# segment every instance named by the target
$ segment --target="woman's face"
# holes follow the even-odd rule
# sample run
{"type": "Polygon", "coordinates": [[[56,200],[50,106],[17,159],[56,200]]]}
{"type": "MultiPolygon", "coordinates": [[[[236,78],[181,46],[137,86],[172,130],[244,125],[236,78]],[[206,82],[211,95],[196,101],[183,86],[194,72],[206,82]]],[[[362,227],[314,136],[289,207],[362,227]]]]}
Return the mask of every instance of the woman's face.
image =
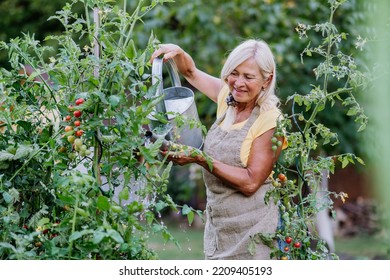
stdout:
{"type": "Polygon", "coordinates": [[[260,70],[254,59],[250,58],[245,61],[234,69],[228,77],[227,80],[230,92],[231,92],[235,100],[240,103],[255,103],[262,89],[268,86],[270,79],[264,79],[260,72],[260,70]]]}

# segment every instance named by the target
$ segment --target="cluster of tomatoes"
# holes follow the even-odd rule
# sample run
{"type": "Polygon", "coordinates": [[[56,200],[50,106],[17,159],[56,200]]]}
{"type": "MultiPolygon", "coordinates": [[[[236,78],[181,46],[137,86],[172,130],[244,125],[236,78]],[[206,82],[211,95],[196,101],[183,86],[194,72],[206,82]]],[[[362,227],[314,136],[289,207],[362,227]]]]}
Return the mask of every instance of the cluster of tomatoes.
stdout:
{"type": "Polygon", "coordinates": [[[283,186],[287,184],[288,180],[286,175],[282,173],[279,173],[276,180],[275,179],[272,181],[272,185],[275,187],[279,187],[283,186]]]}
{"type": "Polygon", "coordinates": [[[68,115],[64,118],[65,126],[64,130],[65,132],[64,136],[68,142],[72,145],[72,151],[69,155],[69,159],[73,159],[77,157],[77,152],[82,158],[91,154],[91,150],[88,149],[87,145],[84,144],[82,137],[84,134],[82,127],[82,119],[81,121],[82,111],[76,108],[81,105],[85,102],[84,98],[78,98],[75,102],[76,107],[73,107],[72,105],[68,107],[70,113],[73,114],[68,115]]]}
{"type": "Polygon", "coordinates": [[[272,144],[272,149],[273,151],[277,151],[278,148],[282,146],[283,143],[282,142],[280,139],[281,139],[285,136],[284,135],[282,127],[278,126],[275,129],[274,135],[271,140],[272,144]]]}
{"type": "MultiPolygon", "coordinates": [[[[35,232],[39,233],[39,235],[35,236],[34,241],[34,246],[38,248],[42,246],[43,245],[42,242],[46,239],[52,239],[58,236],[58,233],[52,232],[52,230],[55,231],[55,227],[59,225],[59,223],[58,221],[49,226],[39,226],[35,229],[35,232]]],[[[34,229],[30,227],[27,225],[23,225],[23,229],[28,232],[34,231],[34,229]]]]}
{"type": "Polygon", "coordinates": [[[283,250],[285,253],[281,258],[282,260],[286,260],[290,258],[288,258],[288,254],[291,250],[295,249],[299,249],[302,246],[300,241],[297,241],[293,242],[293,238],[289,236],[285,237],[285,239],[286,245],[283,249],[283,250]]]}

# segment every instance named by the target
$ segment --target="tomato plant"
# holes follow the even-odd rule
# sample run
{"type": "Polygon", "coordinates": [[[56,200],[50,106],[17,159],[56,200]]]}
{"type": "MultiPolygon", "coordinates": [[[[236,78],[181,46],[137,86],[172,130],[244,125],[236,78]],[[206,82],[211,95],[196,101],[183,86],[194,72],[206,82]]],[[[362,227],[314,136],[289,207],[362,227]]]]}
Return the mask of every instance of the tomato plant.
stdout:
{"type": "MultiPolygon", "coordinates": [[[[14,108],[11,115],[10,110],[0,110],[1,131],[0,140],[0,259],[153,259],[158,257],[148,245],[148,236],[153,232],[160,232],[167,241],[173,239],[158,214],[165,208],[171,208],[178,212],[178,206],[166,192],[169,173],[172,165],[161,161],[157,156],[161,142],[145,144],[144,131],[149,115],[160,100],[155,97],[155,87],[150,86],[151,80],[149,58],[158,41],[151,35],[147,45],[142,46],[135,41],[137,37],[131,32],[148,10],[167,1],[154,1],[150,4],[140,0],[135,11],[128,13],[125,0],[122,8],[110,1],[93,0],[89,1],[77,0],[65,4],[62,10],[51,17],[50,21],[59,21],[64,27],[63,33],[48,36],[47,40],[55,42],[59,49],[48,49],[28,34],[0,43],[0,48],[8,52],[11,69],[0,71],[1,108],[14,108]],[[21,65],[29,65],[33,70],[33,77],[29,77],[20,70],[21,65]],[[75,5],[84,5],[85,15],[74,12],[75,5]]],[[[193,210],[188,207],[186,212],[190,218],[193,210]]]]}
{"type": "Polygon", "coordinates": [[[352,55],[344,54],[341,50],[341,46],[349,37],[343,32],[339,33],[333,22],[337,10],[345,1],[329,1],[330,12],[328,21],[322,24],[316,24],[310,25],[300,24],[295,28],[301,39],[306,39],[312,31],[321,34],[322,40],[315,47],[311,41],[301,54],[302,60],[306,56],[310,58],[316,54],[324,59],[314,70],[315,78],[318,84],[313,84],[312,89],[308,95],[295,93],[288,98],[286,102],[291,102],[291,114],[285,114],[283,119],[279,120],[274,136],[271,140],[273,146],[277,146],[278,137],[285,136],[288,142],[288,146],[283,152],[279,161],[275,166],[273,182],[274,188],[266,194],[266,200],[272,200],[279,205],[281,223],[275,234],[268,234],[258,233],[251,238],[253,242],[250,248],[255,248],[254,244],[262,242],[269,245],[272,249],[271,257],[281,259],[315,259],[339,258],[334,252],[330,252],[325,240],[321,239],[315,230],[317,214],[321,211],[329,211],[334,218],[333,199],[340,199],[344,202],[348,195],[343,192],[338,193],[320,189],[325,174],[333,173],[336,167],[336,160],[340,162],[342,168],[349,164],[357,163],[364,164],[362,159],[351,153],[325,155],[326,145],[336,146],[339,142],[338,136],[322,123],[317,123],[318,117],[327,107],[331,107],[340,101],[348,116],[352,116],[359,125],[358,131],[363,130],[367,123],[367,118],[364,113],[363,109],[354,96],[358,90],[365,87],[368,82],[367,75],[360,71],[356,61],[352,55]],[[284,242],[290,246],[275,246],[273,241],[284,242]],[[317,196],[318,192],[323,196],[320,200],[317,196]],[[343,82],[345,86],[339,87],[339,82],[343,82]]]}

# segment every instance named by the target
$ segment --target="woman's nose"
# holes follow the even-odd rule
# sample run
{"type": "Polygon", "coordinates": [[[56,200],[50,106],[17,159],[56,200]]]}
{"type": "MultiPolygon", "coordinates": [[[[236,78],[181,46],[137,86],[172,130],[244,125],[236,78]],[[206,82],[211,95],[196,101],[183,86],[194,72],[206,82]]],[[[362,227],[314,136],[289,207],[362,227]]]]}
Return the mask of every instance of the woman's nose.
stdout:
{"type": "Polygon", "coordinates": [[[239,86],[244,84],[245,82],[245,81],[244,77],[240,76],[238,76],[235,81],[235,84],[239,86]]]}

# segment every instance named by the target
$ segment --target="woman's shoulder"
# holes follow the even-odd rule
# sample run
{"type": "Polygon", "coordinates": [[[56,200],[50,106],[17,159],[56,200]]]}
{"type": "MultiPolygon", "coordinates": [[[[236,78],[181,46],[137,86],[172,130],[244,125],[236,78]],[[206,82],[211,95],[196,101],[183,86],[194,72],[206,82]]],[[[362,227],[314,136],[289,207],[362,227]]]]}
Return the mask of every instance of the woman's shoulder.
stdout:
{"type": "Polygon", "coordinates": [[[270,109],[262,112],[260,112],[258,119],[262,118],[263,119],[267,120],[274,121],[283,117],[283,114],[281,110],[277,107],[274,107],[270,109]]]}
{"type": "Polygon", "coordinates": [[[253,138],[255,138],[259,136],[265,132],[271,129],[276,127],[279,119],[283,118],[283,115],[280,109],[276,107],[270,109],[269,110],[260,112],[257,118],[253,124],[250,129],[250,132],[253,138]]]}

